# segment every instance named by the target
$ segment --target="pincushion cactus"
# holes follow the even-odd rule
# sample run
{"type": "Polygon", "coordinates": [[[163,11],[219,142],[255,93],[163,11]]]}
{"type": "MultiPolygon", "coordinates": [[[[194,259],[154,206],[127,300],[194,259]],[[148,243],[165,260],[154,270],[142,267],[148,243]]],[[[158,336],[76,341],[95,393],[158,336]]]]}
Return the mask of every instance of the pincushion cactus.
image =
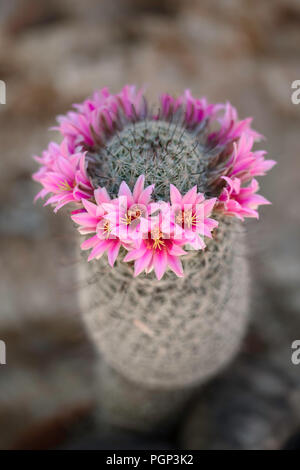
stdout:
{"type": "Polygon", "coordinates": [[[195,99],[188,90],[178,98],[162,94],[156,112],[151,111],[142,91],[126,85],[119,94],[114,95],[104,88],[82,103],[75,106],[76,110],[58,118],[58,129],[63,137],[61,145],[51,143],[41,157],[35,157],[42,166],[33,178],[44,186],[37,197],[50,196],[45,204],[52,204],[55,212],[67,204],[73,203],[72,219],[85,239],[81,245],[83,255],[79,270],[80,277],[94,279],[79,295],[83,318],[101,355],[105,372],[103,402],[111,412],[111,421],[138,428],[152,425],[169,414],[182,400],[184,387],[202,382],[222,368],[237,351],[246,325],[249,295],[247,267],[241,221],[246,217],[258,217],[257,206],[270,203],[257,193],[258,183],[254,177],[265,174],[276,162],[264,159],[265,151],[252,151],[253,144],[262,137],[251,128],[251,119],[239,120],[235,109],[229,104],[209,104],[206,99],[195,99]],[[118,394],[112,389],[118,385],[118,394]]]}

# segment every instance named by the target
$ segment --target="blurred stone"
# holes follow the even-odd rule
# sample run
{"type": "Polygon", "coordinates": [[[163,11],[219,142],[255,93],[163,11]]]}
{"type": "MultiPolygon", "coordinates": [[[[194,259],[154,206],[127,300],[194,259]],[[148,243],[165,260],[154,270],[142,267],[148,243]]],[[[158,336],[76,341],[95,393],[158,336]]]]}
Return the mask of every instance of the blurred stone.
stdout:
{"type": "Polygon", "coordinates": [[[15,184],[13,190],[13,200],[10,201],[11,205],[3,204],[3,207],[0,203],[0,236],[22,237],[32,239],[41,239],[49,231],[47,216],[42,209],[38,210],[33,205],[33,200],[35,195],[32,183],[26,179],[22,181],[19,179],[15,184]]]}
{"type": "Polygon", "coordinates": [[[291,345],[300,330],[300,320],[299,311],[294,314],[278,303],[278,299],[271,294],[279,289],[273,285],[274,291],[264,285],[264,278],[257,277],[252,297],[252,324],[244,344],[242,352],[227,371],[209,384],[196,396],[184,423],[180,440],[182,448],[199,449],[279,450],[284,447],[286,442],[293,436],[299,426],[300,414],[300,378],[298,366],[292,364],[291,357],[292,352],[291,345]]]}
{"type": "Polygon", "coordinates": [[[300,391],[300,384],[296,385],[291,383],[287,373],[268,357],[260,354],[250,354],[240,357],[227,373],[207,386],[198,401],[194,403],[183,427],[181,446],[186,449],[206,449],[215,450],[219,449],[252,450],[276,450],[281,449],[290,436],[294,434],[298,426],[300,417],[292,403],[291,394],[296,386],[300,391]]]}
{"type": "Polygon", "coordinates": [[[68,427],[81,416],[91,411],[95,398],[93,384],[93,354],[79,321],[75,322],[61,311],[61,320],[58,316],[46,319],[42,315],[34,320],[20,319],[18,325],[6,329],[1,326],[1,337],[6,342],[7,352],[7,365],[1,366],[0,381],[0,412],[1,422],[0,449],[15,448],[43,448],[55,445],[59,440],[67,434],[68,427]]]}
{"type": "Polygon", "coordinates": [[[13,1],[10,9],[7,9],[6,17],[5,28],[9,34],[16,35],[21,34],[28,29],[35,27],[39,27],[53,23],[55,23],[63,18],[58,6],[58,2],[49,1],[45,2],[41,2],[38,0],[17,0],[13,1]]]}

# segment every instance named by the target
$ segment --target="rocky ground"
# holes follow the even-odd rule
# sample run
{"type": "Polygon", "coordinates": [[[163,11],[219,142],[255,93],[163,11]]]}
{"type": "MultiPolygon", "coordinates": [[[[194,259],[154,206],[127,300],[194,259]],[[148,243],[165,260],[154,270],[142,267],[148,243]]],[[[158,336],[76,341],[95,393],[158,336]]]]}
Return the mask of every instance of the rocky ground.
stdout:
{"type": "Polygon", "coordinates": [[[191,448],[281,448],[292,436],[291,446],[297,445],[295,434],[300,427],[300,366],[292,366],[290,360],[290,341],[300,338],[300,183],[300,144],[299,139],[300,107],[291,103],[291,83],[300,77],[300,4],[298,0],[249,1],[241,0],[198,1],[194,0],[152,0],[78,1],[1,0],[0,5],[0,79],[7,83],[7,103],[0,106],[0,189],[1,285],[0,338],[7,343],[7,366],[0,366],[0,448],[91,447],[112,447],[166,448],[178,445],[191,448]],[[115,92],[126,83],[146,84],[148,96],[154,99],[161,91],[180,92],[188,86],[196,96],[206,95],[210,101],[231,101],[243,116],[254,115],[256,128],[267,137],[264,145],[278,165],[262,182],[262,193],[274,204],[261,210],[261,221],[247,223],[249,253],[256,292],[253,303],[253,321],[241,355],[233,365],[196,397],[191,413],[187,412],[178,432],[165,438],[115,435],[106,442],[95,421],[97,394],[94,368],[95,354],[80,322],[76,297],[77,285],[75,279],[76,259],[73,248],[73,230],[62,213],[56,215],[31,201],[38,189],[29,177],[36,167],[30,155],[40,153],[52,136],[47,129],[54,123],[55,115],[64,112],[96,88],[108,85],[115,92]]]}

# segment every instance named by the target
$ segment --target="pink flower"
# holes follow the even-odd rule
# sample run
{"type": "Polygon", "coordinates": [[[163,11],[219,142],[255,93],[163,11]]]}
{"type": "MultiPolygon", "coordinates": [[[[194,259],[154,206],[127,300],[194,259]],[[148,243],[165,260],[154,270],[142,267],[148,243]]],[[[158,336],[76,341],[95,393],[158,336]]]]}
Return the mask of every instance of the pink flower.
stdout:
{"type": "Polygon", "coordinates": [[[67,145],[65,139],[60,146],[52,143],[41,157],[36,157],[43,165],[38,172],[34,175],[34,179],[42,184],[43,188],[35,198],[43,197],[52,194],[44,205],[52,204],[55,206],[54,213],[68,203],[73,202],[79,203],[83,199],[90,199],[93,193],[93,189],[86,173],[85,166],[85,153],[68,154],[67,145]]]}
{"type": "Polygon", "coordinates": [[[185,124],[190,127],[203,121],[208,121],[212,119],[216,115],[218,111],[222,106],[218,104],[209,104],[205,98],[197,99],[193,97],[189,89],[185,90],[183,95],[179,96],[177,99],[168,94],[163,94],[160,99],[161,103],[161,112],[163,117],[167,118],[171,116],[180,108],[184,109],[185,124]]]}
{"type": "Polygon", "coordinates": [[[79,144],[88,146],[101,145],[105,142],[105,135],[114,132],[116,125],[116,120],[120,111],[125,114],[127,118],[135,118],[134,113],[140,113],[142,101],[143,90],[136,91],[135,87],[127,85],[118,94],[114,95],[109,92],[108,88],[103,88],[95,93],[92,97],[79,104],[74,105],[77,111],[72,111],[63,116],[58,117],[59,126],[53,129],[58,129],[68,141],[69,148],[74,151],[79,144]]]}
{"type": "Polygon", "coordinates": [[[118,197],[109,203],[104,204],[107,213],[105,217],[111,224],[113,233],[120,238],[127,242],[138,238],[141,224],[147,224],[148,212],[148,207],[154,187],[154,185],[151,185],[144,189],[145,177],[144,175],[140,175],[136,182],[132,193],[125,181],[121,183],[118,194],[118,197]]]}
{"type": "Polygon", "coordinates": [[[50,142],[48,146],[47,150],[43,151],[42,153],[42,157],[36,156],[33,157],[38,163],[47,168],[50,169],[52,168],[59,155],[68,156],[69,156],[69,152],[67,150],[65,141],[63,141],[61,145],[58,144],[54,142],[50,142]]]}
{"type": "Polygon", "coordinates": [[[270,204],[270,202],[262,196],[256,193],[259,188],[258,182],[254,179],[253,179],[248,187],[241,187],[241,183],[239,178],[235,178],[231,179],[227,177],[222,177],[227,183],[227,187],[224,188],[219,198],[219,202],[217,206],[218,210],[220,210],[226,215],[236,216],[236,217],[244,221],[244,217],[251,217],[258,218],[259,216],[257,210],[256,210],[259,205],[263,205],[270,204]]]}
{"type": "Polygon", "coordinates": [[[134,261],[134,277],[138,276],[144,269],[148,273],[154,269],[157,279],[160,280],[164,274],[168,267],[179,277],[183,277],[183,270],[180,258],[180,256],[187,254],[182,247],[186,242],[185,238],[176,239],[173,232],[164,235],[161,213],[151,224],[148,233],[144,234],[145,238],[140,240],[140,241],[134,248],[130,249],[124,260],[126,262],[134,261]]]}
{"type": "Polygon", "coordinates": [[[245,181],[249,180],[255,176],[263,175],[277,163],[273,160],[264,160],[265,151],[258,151],[252,152],[254,141],[253,137],[250,137],[243,133],[239,140],[233,144],[234,148],[231,156],[226,165],[228,169],[227,174],[230,178],[239,177],[241,181],[245,181]]]}
{"type": "Polygon", "coordinates": [[[175,186],[171,184],[170,187],[171,208],[174,215],[174,223],[183,228],[185,237],[190,245],[196,250],[205,248],[205,244],[201,236],[205,236],[212,238],[211,231],[218,226],[218,222],[213,219],[209,218],[217,199],[215,198],[205,200],[203,194],[197,192],[197,186],[195,186],[191,189],[183,196],[175,186]]]}
{"type": "Polygon", "coordinates": [[[86,234],[93,233],[94,235],[83,242],[81,245],[82,250],[87,250],[93,248],[87,260],[98,259],[106,252],[107,252],[109,264],[113,266],[117,257],[122,244],[120,240],[112,234],[112,228],[109,220],[105,220],[106,211],[103,205],[110,203],[111,200],[105,188],[100,188],[94,191],[95,203],[85,200],[81,200],[84,208],[81,212],[73,213],[71,217],[74,222],[80,225],[79,232],[82,234],[86,234]]]}
{"type": "Polygon", "coordinates": [[[213,141],[219,145],[223,145],[235,140],[239,138],[243,135],[253,138],[254,141],[262,140],[263,136],[251,128],[252,118],[247,118],[239,121],[237,111],[231,104],[227,102],[226,104],[221,106],[223,113],[217,120],[221,126],[219,131],[210,134],[208,138],[211,141],[213,141]]]}
{"type": "MultiPolygon", "coordinates": [[[[62,142],[61,146],[54,142],[50,142],[47,149],[43,151],[41,157],[37,156],[32,157],[41,165],[38,171],[33,174],[32,177],[34,181],[41,183],[47,172],[51,170],[54,166],[54,164],[60,155],[65,153],[64,148],[65,144],[62,142]]],[[[35,196],[35,201],[40,198],[43,198],[50,192],[44,188],[35,196]]]]}
{"type": "MultiPolygon", "coordinates": [[[[51,142],[41,156],[34,157],[41,167],[32,177],[43,186],[35,199],[49,197],[44,205],[53,204],[55,212],[68,203],[76,203],[78,209],[72,212],[72,218],[79,226],[79,233],[92,236],[82,243],[82,249],[91,251],[88,259],[98,259],[107,251],[109,263],[113,267],[121,247],[128,251],[124,261],[134,261],[135,275],[153,270],[159,280],[169,267],[179,276],[183,275],[180,257],[186,254],[183,247],[200,250],[205,248],[204,236],[212,238],[212,230],[218,226],[217,221],[210,217],[213,211],[244,220],[245,217],[258,217],[258,206],[270,203],[257,192],[259,188],[254,177],[263,175],[276,164],[273,160],[267,160],[265,150],[253,150],[254,143],[263,137],[251,128],[252,118],[239,119],[236,109],[229,104],[210,103],[204,98],[195,98],[188,89],[177,98],[165,93],[160,97],[160,111],[154,115],[149,109],[142,90],[126,85],[118,94],[111,94],[107,88],[103,88],[81,103],[74,105],[74,110],[58,118],[58,127],[63,139],[61,145],[51,142]],[[108,151],[111,140],[120,130],[120,142],[123,158],[122,167],[130,180],[136,170],[131,162],[127,167],[126,152],[132,155],[127,145],[142,145],[135,138],[134,126],[151,120],[150,132],[158,132],[148,153],[159,157],[165,137],[160,141],[160,132],[170,132],[171,143],[179,121],[191,144],[191,150],[200,149],[204,167],[200,177],[206,178],[207,192],[219,196],[207,200],[197,189],[198,173],[188,170],[191,174],[191,189],[182,195],[174,185],[170,184],[170,201],[151,201],[154,183],[145,188],[145,175],[138,176],[132,191],[125,180],[120,184],[117,198],[111,199],[105,188],[94,189],[92,182],[98,185],[104,180],[111,181],[113,194],[118,177],[118,153],[108,151]],[[121,135],[127,128],[132,134],[134,141],[121,135]],[[156,120],[168,122],[169,126],[157,126],[156,120]],[[116,166],[109,175],[111,162],[116,166]],[[156,153],[155,145],[161,146],[156,153]],[[90,182],[89,174],[94,176],[90,182]]],[[[156,174],[150,158],[145,167],[156,183],[168,186],[171,179],[179,187],[182,168],[176,173],[178,160],[174,161],[174,170],[170,164],[171,173],[167,177],[156,174]]],[[[185,182],[189,174],[184,174],[185,182]]]]}

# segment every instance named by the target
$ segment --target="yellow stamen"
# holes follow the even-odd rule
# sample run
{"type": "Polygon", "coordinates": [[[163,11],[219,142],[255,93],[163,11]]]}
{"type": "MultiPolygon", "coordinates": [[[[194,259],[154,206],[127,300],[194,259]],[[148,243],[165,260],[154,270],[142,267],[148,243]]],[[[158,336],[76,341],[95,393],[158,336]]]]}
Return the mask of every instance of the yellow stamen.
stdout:
{"type": "Polygon", "coordinates": [[[154,239],[153,247],[154,249],[158,248],[160,251],[162,248],[165,244],[165,242],[159,238],[155,238],[157,239],[154,239]]]}
{"type": "Polygon", "coordinates": [[[164,245],[165,247],[165,243],[163,239],[163,235],[161,231],[159,229],[155,229],[152,231],[152,235],[154,240],[153,245],[153,249],[157,249],[157,247],[160,251],[164,245]]]}
{"type": "Polygon", "coordinates": [[[75,182],[74,180],[73,186],[72,188],[66,179],[65,181],[61,182],[58,186],[61,191],[72,191],[72,190],[75,186],[75,182]]]}
{"type": "Polygon", "coordinates": [[[132,221],[131,215],[130,217],[127,212],[125,216],[126,217],[121,218],[121,222],[126,225],[130,225],[132,221]]]}
{"type": "Polygon", "coordinates": [[[177,214],[175,218],[176,223],[177,223],[182,226],[186,226],[187,228],[191,228],[192,226],[196,226],[198,222],[198,218],[196,214],[193,214],[192,210],[191,209],[189,210],[182,211],[177,214]]]}
{"type": "Polygon", "coordinates": [[[189,211],[185,211],[184,216],[184,221],[188,228],[191,228],[191,226],[195,226],[197,223],[197,215],[192,213],[192,210],[187,210],[189,211]]]}
{"type": "Polygon", "coordinates": [[[106,238],[109,238],[109,236],[112,230],[110,226],[110,222],[108,221],[107,220],[104,224],[102,229],[104,234],[106,238]]]}
{"type": "Polygon", "coordinates": [[[140,218],[142,214],[142,213],[141,209],[137,208],[132,208],[128,210],[125,216],[120,221],[126,225],[129,225],[135,220],[140,218]]]}

